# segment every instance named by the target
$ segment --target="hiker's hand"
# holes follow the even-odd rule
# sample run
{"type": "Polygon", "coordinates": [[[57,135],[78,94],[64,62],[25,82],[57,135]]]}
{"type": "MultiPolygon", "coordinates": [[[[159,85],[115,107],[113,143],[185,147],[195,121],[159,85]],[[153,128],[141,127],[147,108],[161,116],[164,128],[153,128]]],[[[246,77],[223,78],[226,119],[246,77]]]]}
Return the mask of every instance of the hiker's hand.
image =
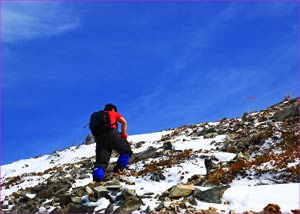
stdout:
{"type": "Polygon", "coordinates": [[[121,133],[121,137],[126,140],[127,140],[128,135],[125,133],[121,133]]]}

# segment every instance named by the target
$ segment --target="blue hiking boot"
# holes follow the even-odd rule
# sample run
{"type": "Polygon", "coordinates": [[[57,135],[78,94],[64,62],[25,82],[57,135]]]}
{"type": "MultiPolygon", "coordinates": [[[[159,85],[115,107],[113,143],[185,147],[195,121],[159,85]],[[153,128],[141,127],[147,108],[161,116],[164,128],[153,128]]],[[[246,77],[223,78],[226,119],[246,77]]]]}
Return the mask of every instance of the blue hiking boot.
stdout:
{"type": "Polygon", "coordinates": [[[97,167],[99,168],[95,168],[93,171],[93,181],[100,182],[98,181],[102,181],[105,177],[104,173],[104,169],[101,167],[97,167]]]}
{"type": "Polygon", "coordinates": [[[122,172],[126,167],[128,164],[130,160],[131,155],[129,154],[121,154],[118,159],[117,162],[117,163],[113,170],[114,173],[122,172]]]}

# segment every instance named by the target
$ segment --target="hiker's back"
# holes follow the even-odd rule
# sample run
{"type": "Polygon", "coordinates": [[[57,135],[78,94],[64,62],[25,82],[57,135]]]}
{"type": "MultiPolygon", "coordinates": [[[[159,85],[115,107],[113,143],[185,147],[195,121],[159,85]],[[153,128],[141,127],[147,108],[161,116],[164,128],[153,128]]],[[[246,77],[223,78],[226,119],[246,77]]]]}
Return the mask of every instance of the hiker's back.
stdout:
{"type": "Polygon", "coordinates": [[[95,112],[91,115],[90,120],[89,127],[93,135],[96,136],[100,135],[110,130],[111,128],[111,124],[110,117],[108,112],[103,110],[99,110],[101,111],[95,112]]]}

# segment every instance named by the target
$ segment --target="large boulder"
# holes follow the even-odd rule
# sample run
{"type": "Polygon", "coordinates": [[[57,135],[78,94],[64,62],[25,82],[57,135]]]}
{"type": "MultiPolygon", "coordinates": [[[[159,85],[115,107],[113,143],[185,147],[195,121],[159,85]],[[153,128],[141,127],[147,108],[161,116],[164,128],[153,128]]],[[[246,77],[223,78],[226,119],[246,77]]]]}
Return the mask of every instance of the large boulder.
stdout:
{"type": "Polygon", "coordinates": [[[175,186],[170,190],[169,197],[174,199],[184,197],[190,196],[194,191],[195,189],[194,185],[189,185],[179,184],[175,186]]]}
{"type": "Polygon", "coordinates": [[[144,160],[154,156],[157,154],[157,148],[151,147],[147,147],[149,148],[145,151],[138,153],[134,153],[132,157],[132,160],[138,161],[139,160],[144,160]]]}
{"type": "Polygon", "coordinates": [[[194,193],[194,197],[199,200],[204,201],[210,203],[222,203],[222,197],[224,193],[230,186],[228,185],[226,186],[221,186],[215,187],[204,191],[198,190],[200,189],[195,189],[194,193]]]}

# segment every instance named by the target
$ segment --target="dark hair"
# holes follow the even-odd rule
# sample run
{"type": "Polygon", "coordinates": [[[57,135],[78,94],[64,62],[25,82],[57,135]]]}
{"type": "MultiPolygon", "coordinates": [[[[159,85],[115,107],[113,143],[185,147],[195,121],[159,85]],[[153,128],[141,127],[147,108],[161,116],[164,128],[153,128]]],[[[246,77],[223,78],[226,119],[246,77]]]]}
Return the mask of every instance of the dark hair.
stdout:
{"type": "Polygon", "coordinates": [[[108,104],[106,104],[104,110],[106,111],[110,111],[114,109],[116,111],[117,111],[117,107],[114,105],[110,103],[108,104]]]}

